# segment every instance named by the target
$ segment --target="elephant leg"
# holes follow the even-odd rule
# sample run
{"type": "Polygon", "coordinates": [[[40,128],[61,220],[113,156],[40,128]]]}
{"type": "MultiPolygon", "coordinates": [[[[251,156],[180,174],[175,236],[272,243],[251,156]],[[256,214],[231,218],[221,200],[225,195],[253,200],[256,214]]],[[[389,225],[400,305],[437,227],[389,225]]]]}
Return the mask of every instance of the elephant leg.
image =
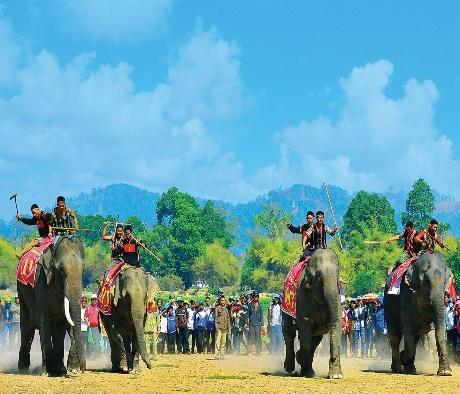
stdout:
{"type": "Polygon", "coordinates": [[[315,372],[312,365],[313,363],[314,356],[316,349],[319,345],[320,344],[323,337],[324,336],[321,335],[317,336],[311,337],[311,341],[310,350],[306,356],[306,362],[301,371],[302,376],[310,377],[314,377],[315,376],[315,372]]]}
{"type": "Polygon", "coordinates": [[[343,379],[343,374],[341,369],[340,356],[341,336],[342,334],[341,329],[337,326],[332,326],[330,333],[330,350],[329,369],[328,378],[333,379],[343,379]]]}
{"type": "Polygon", "coordinates": [[[17,286],[19,299],[21,307],[20,310],[20,347],[18,361],[18,369],[20,373],[27,373],[30,366],[30,352],[35,333],[36,326],[34,298],[33,290],[30,286],[26,286],[19,282],[17,286]]]}
{"type": "Polygon", "coordinates": [[[294,319],[290,315],[283,313],[283,324],[282,329],[285,345],[285,355],[284,368],[286,372],[291,373],[295,371],[295,357],[294,342],[296,335],[296,329],[294,325],[294,319]]]}
{"type": "Polygon", "coordinates": [[[298,333],[299,343],[300,347],[296,354],[296,361],[300,364],[301,368],[301,375],[308,377],[313,377],[314,373],[313,369],[308,364],[310,363],[307,361],[313,358],[312,351],[312,347],[311,324],[304,319],[300,318],[297,319],[298,333]]]}
{"type": "Polygon", "coordinates": [[[413,327],[409,327],[404,330],[404,348],[403,352],[401,356],[401,361],[403,365],[403,369],[404,373],[409,374],[416,374],[415,362],[416,350],[417,342],[420,337],[415,334],[415,330],[413,327]]]}
{"type": "Polygon", "coordinates": [[[389,335],[388,333],[391,348],[392,356],[391,371],[395,373],[401,373],[402,371],[401,361],[399,347],[400,349],[400,343],[402,338],[401,334],[396,334],[389,331],[389,335]]]}
{"type": "Polygon", "coordinates": [[[126,356],[127,366],[129,371],[133,371],[133,360],[132,345],[132,341],[131,337],[127,335],[123,335],[122,338],[126,356]]]}
{"type": "Polygon", "coordinates": [[[108,337],[111,350],[111,354],[112,372],[128,372],[128,368],[126,360],[126,355],[122,339],[120,335],[117,332],[113,324],[112,317],[100,314],[100,316],[108,337]]]}
{"type": "Polygon", "coordinates": [[[32,327],[21,327],[21,341],[19,353],[18,365],[18,369],[20,373],[27,373],[29,369],[30,365],[30,353],[35,333],[35,326],[32,327]]]}
{"type": "Polygon", "coordinates": [[[68,328],[67,332],[69,335],[71,343],[70,342],[70,347],[68,355],[67,364],[67,371],[71,372],[72,373],[77,373],[80,367],[80,362],[77,347],[75,338],[73,334],[73,330],[68,328]]]}
{"type": "Polygon", "coordinates": [[[64,348],[65,330],[63,327],[64,323],[59,324],[52,324],[51,333],[52,333],[53,349],[52,355],[54,367],[54,374],[58,376],[62,376],[66,374],[67,371],[64,365],[64,348]]]}

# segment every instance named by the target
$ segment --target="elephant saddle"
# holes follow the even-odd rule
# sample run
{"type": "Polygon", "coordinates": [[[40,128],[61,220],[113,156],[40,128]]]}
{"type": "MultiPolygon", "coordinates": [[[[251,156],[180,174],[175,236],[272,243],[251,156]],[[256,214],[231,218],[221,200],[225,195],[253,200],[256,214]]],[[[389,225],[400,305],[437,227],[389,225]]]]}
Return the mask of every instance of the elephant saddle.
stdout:
{"type": "Polygon", "coordinates": [[[103,281],[97,292],[97,307],[102,314],[107,315],[111,315],[112,309],[112,303],[114,296],[114,285],[116,280],[122,269],[125,264],[125,261],[121,261],[115,265],[116,266],[111,267],[104,277],[103,281]]]}
{"type": "Polygon", "coordinates": [[[310,261],[310,255],[304,260],[302,260],[294,265],[289,272],[285,279],[283,288],[282,297],[282,303],[281,307],[282,311],[294,318],[296,318],[296,302],[297,288],[300,281],[303,273],[305,269],[308,265],[310,261]]]}
{"type": "Polygon", "coordinates": [[[36,276],[37,266],[39,261],[41,257],[52,245],[54,241],[54,237],[44,237],[40,242],[39,246],[34,247],[23,255],[20,260],[18,264],[17,273],[17,279],[20,283],[34,287],[36,276]]]}
{"type": "Polygon", "coordinates": [[[404,275],[410,267],[414,264],[418,257],[419,256],[412,256],[399,265],[397,268],[395,268],[391,274],[391,278],[389,287],[388,294],[399,295],[400,289],[401,281],[404,275]]]}

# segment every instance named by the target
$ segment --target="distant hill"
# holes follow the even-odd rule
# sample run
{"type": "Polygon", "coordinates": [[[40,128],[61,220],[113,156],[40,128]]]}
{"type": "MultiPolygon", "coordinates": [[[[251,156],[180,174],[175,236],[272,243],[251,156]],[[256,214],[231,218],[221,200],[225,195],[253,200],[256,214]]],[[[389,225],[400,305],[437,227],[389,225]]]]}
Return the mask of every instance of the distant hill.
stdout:
{"type": "Polygon", "coordinates": [[[152,225],[156,223],[156,205],[161,194],[147,191],[137,187],[125,184],[114,184],[106,187],[94,189],[89,193],[81,193],[76,197],[70,197],[67,199],[68,205],[82,215],[97,214],[104,216],[112,215],[113,216],[120,215],[120,219],[123,220],[130,216],[139,216],[147,224],[152,225]]]}
{"type": "MultiPolygon", "coordinates": [[[[246,203],[234,204],[223,201],[214,201],[226,211],[230,219],[237,224],[236,232],[237,238],[240,244],[237,250],[242,251],[248,243],[250,234],[254,229],[253,216],[260,212],[264,205],[271,204],[279,205],[286,211],[292,214],[292,222],[298,224],[303,223],[305,214],[309,210],[316,211],[320,209],[326,212],[326,223],[333,223],[324,189],[310,186],[297,184],[289,188],[279,188],[246,203]]],[[[68,204],[81,214],[120,215],[121,221],[132,215],[138,216],[151,227],[156,223],[155,209],[161,194],[141,189],[135,186],[124,184],[114,184],[106,187],[93,189],[90,193],[81,193],[77,196],[68,198],[68,204]]],[[[451,225],[451,230],[454,235],[460,235],[460,202],[450,197],[435,193],[436,201],[436,218],[451,225]]],[[[342,188],[335,186],[329,186],[329,191],[339,225],[342,224],[342,219],[353,196],[342,188]]],[[[0,235],[11,240],[18,239],[30,230],[29,227],[19,224],[14,220],[7,222],[0,220],[0,235]]],[[[396,212],[395,219],[400,228],[400,214],[404,210],[407,193],[403,191],[390,191],[382,194],[390,201],[396,212]]],[[[205,200],[198,197],[198,201],[202,204],[205,200]]]]}

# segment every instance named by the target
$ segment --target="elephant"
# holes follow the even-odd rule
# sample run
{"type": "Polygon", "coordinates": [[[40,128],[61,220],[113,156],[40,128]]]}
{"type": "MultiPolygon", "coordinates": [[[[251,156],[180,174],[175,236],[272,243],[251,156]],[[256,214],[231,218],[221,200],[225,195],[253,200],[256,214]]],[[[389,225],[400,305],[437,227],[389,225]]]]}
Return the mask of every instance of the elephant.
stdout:
{"type": "Polygon", "coordinates": [[[30,352],[36,329],[39,330],[42,359],[42,373],[51,376],[60,376],[66,374],[67,370],[75,372],[79,369],[84,372],[86,365],[86,361],[81,331],[81,313],[82,281],[84,266],[84,250],[81,241],[75,236],[69,237],[60,237],[50,251],[44,254],[38,263],[34,287],[17,282],[17,287],[20,304],[20,325],[21,339],[18,362],[18,368],[21,373],[28,372],[30,365],[30,352]],[[64,341],[66,331],[70,334],[71,342],[66,369],[64,365],[64,341]]]}
{"type": "Polygon", "coordinates": [[[111,349],[112,372],[139,372],[139,353],[149,370],[152,366],[147,351],[144,332],[144,327],[146,316],[147,304],[147,300],[152,298],[158,287],[153,277],[145,272],[144,268],[131,266],[126,264],[122,269],[118,277],[115,281],[115,289],[113,298],[111,315],[106,315],[100,312],[100,318],[103,323],[107,333],[111,349]]]}
{"type": "Polygon", "coordinates": [[[444,257],[438,252],[426,252],[419,257],[407,272],[401,283],[399,295],[387,294],[391,275],[387,282],[384,298],[384,308],[392,354],[391,371],[398,373],[404,372],[411,374],[416,374],[415,362],[416,347],[420,337],[428,333],[434,325],[439,365],[437,374],[443,376],[451,376],[452,372],[447,357],[444,297],[447,288],[452,278],[452,274],[447,265],[444,257]],[[399,349],[402,336],[404,336],[404,349],[400,354],[399,349]]]}
{"type": "Polygon", "coordinates": [[[284,368],[289,374],[295,370],[295,359],[301,366],[301,376],[314,377],[315,373],[312,366],[315,351],[322,339],[324,334],[330,333],[330,354],[328,378],[335,379],[343,378],[340,361],[341,331],[341,312],[340,297],[338,288],[339,274],[338,258],[335,252],[329,249],[317,249],[313,254],[308,265],[305,269],[303,275],[297,287],[297,299],[296,304],[297,314],[295,319],[289,315],[283,312],[283,333],[286,349],[284,368]],[[295,355],[294,348],[294,341],[297,331],[300,344],[300,348],[295,355]]]}

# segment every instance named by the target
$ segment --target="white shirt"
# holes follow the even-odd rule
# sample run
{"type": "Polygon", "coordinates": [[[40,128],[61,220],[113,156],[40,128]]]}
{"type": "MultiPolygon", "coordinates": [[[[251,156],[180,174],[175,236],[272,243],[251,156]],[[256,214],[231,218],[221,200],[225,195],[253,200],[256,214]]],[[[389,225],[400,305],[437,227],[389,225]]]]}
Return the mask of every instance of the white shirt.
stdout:
{"type": "Polygon", "coordinates": [[[191,308],[187,308],[188,314],[188,318],[187,327],[189,330],[193,330],[194,328],[194,312],[191,308]]]}
{"type": "Polygon", "coordinates": [[[161,316],[160,325],[160,332],[163,333],[167,333],[167,318],[163,316],[161,316]]]}
{"type": "Polygon", "coordinates": [[[448,305],[445,308],[445,316],[446,330],[451,330],[455,328],[454,321],[454,308],[448,305]]]}
{"type": "Polygon", "coordinates": [[[274,305],[273,306],[271,312],[271,323],[270,321],[271,326],[277,326],[281,325],[281,312],[280,305],[278,304],[274,305]]]}

